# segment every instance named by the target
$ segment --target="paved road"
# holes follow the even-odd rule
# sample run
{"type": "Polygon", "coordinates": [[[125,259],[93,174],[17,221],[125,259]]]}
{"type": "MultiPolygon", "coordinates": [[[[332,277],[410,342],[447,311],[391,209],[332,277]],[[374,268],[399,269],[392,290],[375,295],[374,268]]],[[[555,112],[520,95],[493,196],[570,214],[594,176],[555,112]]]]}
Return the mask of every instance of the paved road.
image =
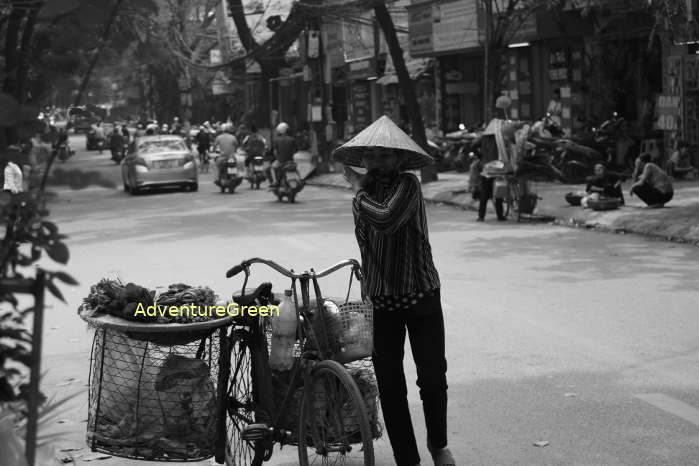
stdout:
{"type": "MultiPolygon", "coordinates": [[[[449,435],[458,464],[509,465],[699,465],[699,341],[697,275],[699,249],[635,237],[580,231],[543,225],[486,222],[476,224],[468,212],[430,206],[429,217],[434,256],[442,278],[449,366],[450,402],[449,435]],[[545,448],[532,445],[538,441],[550,442],[545,448]]],[[[301,193],[297,205],[280,204],[265,190],[253,192],[245,188],[235,195],[219,194],[209,179],[202,179],[197,193],[167,192],[132,197],[120,191],[94,188],[82,191],[59,190],[51,215],[70,239],[71,258],[68,269],[82,284],[67,291],[68,306],[53,301],[47,319],[45,356],[46,392],[62,395],[84,388],[88,370],[90,333],[74,312],[91,285],[106,275],[154,287],[176,282],[209,285],[222,295],[230,294],[235,283],[224,278],[226,268],[249,256],[270,257],[297,269],[326,266],[346,257],[357,257],[348,192],[309,187],[301,193]]],[[[58,429],[69,432],[68,444],[80,443],[85,431],[86,402],[84,397],[75,402],[58,429]]],[[[118,169],[107,157],[80,151],[64,168],[96,169],[118,180],[118,169]]],[[[412,386],[409,394],[423,457],[427,458],[418,392],[412,386]]],[[[386,440],[377,441],[377,464],[393,464],[386,440]]],[[[296,465],[295,455],[286,449],[270,463],[296,465]]],[[[326,285],[338,294],[347,279],[343,276],[326,285]]],[[[258,280],[273,279],[281,287],[285,284],[259,268],[258,280]]],[[[408,381],[416,380],[413,364],[407,363],[408,381]]],[[[100,464],[138,464],[111,458],[100,464]]]]}

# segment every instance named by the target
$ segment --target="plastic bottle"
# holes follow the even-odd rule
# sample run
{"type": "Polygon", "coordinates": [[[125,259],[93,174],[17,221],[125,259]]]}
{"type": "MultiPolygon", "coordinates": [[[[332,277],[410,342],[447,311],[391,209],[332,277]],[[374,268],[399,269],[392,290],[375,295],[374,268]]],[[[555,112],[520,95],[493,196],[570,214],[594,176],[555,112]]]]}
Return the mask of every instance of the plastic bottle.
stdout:
{"type": "Polygon", "coordinates": [[[297,318],[291,290],[286,290],[279,305],[279,316],[271,316],[272,333],[271,350],[269,364],[272,369],[281,371],[290,370],[293,365],[294,357],[294,345],[296,340],[297,322],[297,318]]]}

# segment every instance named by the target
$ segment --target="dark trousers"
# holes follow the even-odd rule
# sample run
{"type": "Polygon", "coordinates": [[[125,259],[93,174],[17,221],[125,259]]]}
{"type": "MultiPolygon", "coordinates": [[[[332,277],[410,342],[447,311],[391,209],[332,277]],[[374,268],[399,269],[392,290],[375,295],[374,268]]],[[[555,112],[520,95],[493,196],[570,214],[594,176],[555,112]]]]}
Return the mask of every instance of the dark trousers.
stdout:
{"type": "Polygon", "coordinates": [[[373,362],[377,379],[385,425],[394,454],[395,460],[398,466],[415,466],[420,460],[407,399],[407,388],[403,365],[406,330],[410,340],[410,345],[417,370],[417,382],[422,400],[429,444],[434,448],[444,448],[447,444],[447,392],[444,324],[439,292],[433,297],[426,297],[407,310],[385,311],[378,308],[374,315],[374,347],[373,362]]]}
{"type": "MultiPolygon", "coordinates": [[[[480,179],[480,190],[479,207],[478,218],[485,218],[488,200],[493,197],[493,187],[495,179],[481,176],[480,179]]],[[[497,218],[504,218],[504,213],[503,198],[495,198],[494,202],[497,218]]]]}
{"type": "Polygon", "coordinates": [[[642,201],[648,205],[664,204],[670,201],[673,196],[673,192],[668,193],[664,193],[660,191],[652,186],[647,184],[643,184],[634,189],[634,194],[638,196],[642,201]]]}

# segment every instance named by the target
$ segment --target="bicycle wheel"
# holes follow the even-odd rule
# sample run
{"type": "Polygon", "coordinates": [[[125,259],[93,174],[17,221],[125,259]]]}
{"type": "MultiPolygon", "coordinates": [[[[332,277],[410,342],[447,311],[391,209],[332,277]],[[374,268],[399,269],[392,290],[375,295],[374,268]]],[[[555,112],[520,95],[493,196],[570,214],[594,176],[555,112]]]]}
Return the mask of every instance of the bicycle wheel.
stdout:
{"type": "Polygon", "coordinates": [[[245,428],[257,421],[255,393],[256,389],[253,376],[253,357],[248,338],[249,332],[234,330],[231,336],[231,359],[230,376],[226,401],[226,426],[225,465],[231,466],[261,465],[265,450],[260,441],[243,439],[242,434],[245,428]]]}
{"type": "Polygon", "coordinates": [[[299,459],[301,466],[312,464],[334,465],[333,464],[374,466],[373,442],[368,414],[360,390],[345,368],[335,361],[325,360],[315,366],[304,388],[299,424],[298,445],[299,459]]]}

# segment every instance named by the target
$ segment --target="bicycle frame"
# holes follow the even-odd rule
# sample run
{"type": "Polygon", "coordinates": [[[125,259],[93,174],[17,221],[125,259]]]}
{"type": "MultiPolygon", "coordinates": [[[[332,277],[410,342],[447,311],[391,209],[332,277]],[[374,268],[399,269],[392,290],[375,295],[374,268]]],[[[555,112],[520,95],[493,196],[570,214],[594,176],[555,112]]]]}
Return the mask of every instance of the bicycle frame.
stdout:
{"type": "MultiPolygon", "coordinates": [[[[276,412],[270,423],[268,442],[284,444],[290,443],[291,437],[291,432],[283,430],[281,424],[289,410],[295,391],[309,378],[315,362],[323,360],[323,355],[318,351],[304,349],[307,337],[304,325],[304,321],[309,318],[309,313],[311,305],[310,294],[310,281],[327,276],[347,266],[352,266],[352,273],[360,283],[362,298],[366,296],[360,264],[354,259],[347,259],[319,272],[312,270],[297,275],[293,270],[286,269],[270,259],[253,258],[245,261],[229,270],[226,275],[229,279],[244,270],[245,276],[242,288],[242,296],[245,296],[245,290],[250,274],[250,265],[257,263],[264,264],[292,280],[292,290],[297,318],[298,339],[302,354],[294,360],[288,386],[278,410],[274,404],[273,395],[269,398],[271,405],[264,407],[269,410],[270,417],[276,412]],[[298,279],[301,295],[301,301],[300,306],[296,283],[298,279]]],[[[254,322],[248,321],[242,324],[251,327],[250,337],[253,341],[267,338],[257,318],[254,322]]],[[[263,374],[258,374],[262,379],[261,385],[268,385],[262,389],[271,389],[271,369],[267,366],[263,374]]],[[[323,312],[319,312],[321,327],[324,334],[326,327],[323,312]]],[[[264,460],[268,460],[271,455],[271,446],[264,460]]],[[[320,298],[316,292],[316,299],[320,298]]]]}

